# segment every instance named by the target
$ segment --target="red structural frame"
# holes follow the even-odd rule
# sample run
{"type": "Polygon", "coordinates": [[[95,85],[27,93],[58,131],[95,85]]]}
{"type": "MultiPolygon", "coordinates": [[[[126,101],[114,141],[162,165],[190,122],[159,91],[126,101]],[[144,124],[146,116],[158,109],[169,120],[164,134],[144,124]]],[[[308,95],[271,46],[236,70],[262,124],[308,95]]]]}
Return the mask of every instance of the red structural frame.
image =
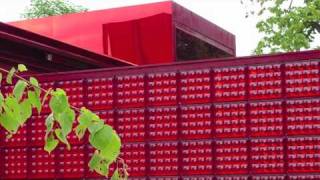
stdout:
{"type": "Polygon", "coordinates": [[[110,57],[106,55],[96,53],[68,44],[64,43],[60,41],[28,31],[15,27],[11,25],[0,22],[0,38],[4,44],[3,43],[4,48],[2,48],[0,54],[0,58],[6,59],[6,63],[1,66],[4,66],[10,62],[17,62],[25,64],[32,68],[33,66],[47,70],[39,72],[54,72],[58,71],[52,67],[46,67],[49,63],[51,66],[58,65],[65,66],[65,68],[60,68],[60,71],[67,70],[66,67],[72,66],[72,62],[78,62],[77,65],[73,65],[73,70],[77,70],[81,69],[81,65],[86,64],[98,68],[105,68],[116,67],[131,66],[136,65],[117,58],[110,57]],[[46,55],[52,55],[52,62],[47,62],[46,55]],[[44,65],[43,61],[46,61],[46,65],[44,65]],[[6,44],[7,41],[12,44],[6,44]],[[10,58],[6,58],[9,56],[10,58]],[[7,49],[12,48],[9,50],[7,49]]]}
{"type": "MultiPolygon", "coordinates": [[[[38,75],[38,77],[44,86],[62,87],[71,95],[69,101],[76,106],[87,106],[101,115],[121,136],[123,143],[122,156],[128,163],[131,177],[135,179],[235,179],[320,179],[320,135],[320,97],[320,50],[293,53],[225,59],[152,66],[134,67],[38,75]]],[[[86,168],[91,150],[86,141],[78,142],[71,135],[70,140],[75,150],[68,152],[61,146],[54,154],[54,158],[44,155],[40,150],[42,142],[31,138],[41,138],[43,132],[39,131],[44,124],[44,116],[29,122],[26,127],[25,135],[19,134],[20,139],[27,138],[18,143],[14,141],[1,142],[2,168],[1,178],[7,179],[68,178],[90,178],[99,177],[89,172],[86,168]],[[56,169],[51,173],[43,170],[52,164],[56,169]],[[43,165],[47,159],[51,160],[49,164],[43,165]]],[[[7,91],[11,87],[6,87],[1,91],[7,91]]],[[[46,106],[44,115],[48,113],[46,106]]]]}
{"type": "Polygon", "coordinates": [[[96,53],[109,55],[117,58],[124,59],[134,64],[143,65],[149,64],[170,63],[177,60],[176,53],[176,30],[178,29],[215,47],[229,56],[236,56],[235,36],[178,4],[171,1],[160,2],[133,6],[116,8],[80,13],[36,19],[13,22],[9,23],[15,26],[46,36],[89,50],[96,53]]]}

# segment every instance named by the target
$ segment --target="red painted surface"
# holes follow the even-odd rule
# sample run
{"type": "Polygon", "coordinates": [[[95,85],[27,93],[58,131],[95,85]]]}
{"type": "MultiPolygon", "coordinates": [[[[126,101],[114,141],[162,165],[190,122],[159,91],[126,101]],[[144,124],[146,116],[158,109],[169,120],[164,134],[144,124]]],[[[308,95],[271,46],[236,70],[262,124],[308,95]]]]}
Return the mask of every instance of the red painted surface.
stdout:
{"type": "Polygon", "coordinates": [[[0,46],[2,47],[0,51],[0,59],[1,61],[0,66],[7,69],[19,63],[26,64],[30,70],[36,73],[45,72],[54,72],[75,70],[99,68],[131,66],[136,65],[117,58],[110,57],[104,54],[100,54],[68,44],[28,31],[4,23],[0,23],[0,46]],[[52,58],[50,62],[47,59],[47,55],[51,55],[52,58]]]}
{"type": "Polygon", "coordinates": [[[173,42],[172,21],[172,16],[169,14],[162,13],[164,14],[160,14],[148,17],[130,21],[115,23],[109,23],[103,25],[103,31],[104,53],[113,56],[118,57],[122,59],[127,59],[138,64],[149,64],[168,63],[172,62],[174,52],[172,42],[173,42]]]}
{"type": "MultiPolygon", "coordinates": [[[[320,151],[320,80],[320,51],[308,51],[304,52],[228,59],[160,65],[73,72],[41,75],[37,77],[47,87],[54,83],[56,87],[63,87],[70,96],[71,104],[79,107],[84,105],[96,112],[120,134],[123,143],[122,156],[129,165],[129,172],[132,178],[141,179],[157,179],[164,178],[172,180],[185,179],[218,179],[222,180],[237,179],[277,179],[319,179],[320,167],[319,161],[320,151]]],[[[74,149],[69,152],[62,146],[50,156],[44,153],[42,149],[44,130],[44,120],[48,110],[40,116],[34,116],[24,129],[6,143],[2,137],[0,162],[2,179],[69,178],[89,178],[98,176],[88,171],[87,164],[93,150],[84,142],[77,142],[73,134],[69,138],[74,149]]],[[[7,91],[9,87],[1,90],[7,91]]]]}
{"type": "Polygon", "coordinates": [[[217,26],[196,15],[190,11],[170,1],[141,5],[88,12],[30,20],[15,22],[11,22],[12,25],[32,31],[94,52],[102,54],[106,54],[118,58],[122,58],[138,65],[173,62],[176,58],[175,47],[175,29],[178,28],[222,50],[231,56],[235,56],[235,37],[217,26]]]}
{"type": "Polygon", "coordinates": [[[133,20],[162,13],[171,14],[171,9],[169,4],[172,4],[168,2],[164,3],[149,4],[142,7],[140,6],[135,6],[123,8],[116,8],[108,10],[103,10],[81,13],[72,14],[60,16],[54,16],[50,17],[31,20],[15,22],[11,24],[40,34],[64,41],[65,42],[76,45],[89,50],[100,53],[103,53],[103,32],[102,25],[108,23],[112,23],[133,20]]]}

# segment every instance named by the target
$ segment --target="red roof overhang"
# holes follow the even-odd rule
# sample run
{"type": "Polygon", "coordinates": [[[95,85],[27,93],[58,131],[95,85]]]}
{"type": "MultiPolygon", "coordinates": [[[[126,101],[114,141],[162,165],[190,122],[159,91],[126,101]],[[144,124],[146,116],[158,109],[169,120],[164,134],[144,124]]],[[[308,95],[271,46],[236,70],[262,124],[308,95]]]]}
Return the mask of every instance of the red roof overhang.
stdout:
{"type": "MultiPolygon", "coordinates": [[[[71,45],[48,37],[41,35],[25,30],[0,22],[0,39],[6,40],[12,42],[23,45],[26,47],[31,47],[50,54],[56,54],[62,56],[66,59],[71,59],[80,63],[84,63],[92,65],[98,67],[103,68],[125,66],[129,66],[136,65],[117,58],[110,57],[106,55],[95,53],[88,50],[71,45]]],[[[74,69],[78,69],[75,66],[74,69]]]]}

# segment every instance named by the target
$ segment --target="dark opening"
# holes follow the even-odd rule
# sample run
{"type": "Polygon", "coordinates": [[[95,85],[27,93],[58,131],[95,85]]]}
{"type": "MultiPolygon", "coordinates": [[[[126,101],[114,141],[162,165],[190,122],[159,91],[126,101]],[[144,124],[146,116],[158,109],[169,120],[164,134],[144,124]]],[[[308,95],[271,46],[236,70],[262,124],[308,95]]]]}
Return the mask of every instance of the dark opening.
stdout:
{"type": "Polygon", "coordinates": [[[177,61],[182,61],[193,60],[202,59],[217,58],[230,57],[230,54],[227,53],[213,46],[212,45],[186,33],[182,30],[176,29],[176,43],[177,61]]]}
{"type": "Polygon", "coordinates": [[[36,48],[8,40],[0,38],[0,64],[5,65],[4,67],[9,68],[14,65],[14,66],[21,63],[27,65],[29,70],[40,73],[49,72],[67,71],[74,70],[89,69],[98,68],[97,66],[82,62],[78,61],[78,60],[62,56],[58,54],[54,54],[45,51],[41,49],[36,48]],[[47,54],[52,54],[52,61],[47,60],[47,54]]]}

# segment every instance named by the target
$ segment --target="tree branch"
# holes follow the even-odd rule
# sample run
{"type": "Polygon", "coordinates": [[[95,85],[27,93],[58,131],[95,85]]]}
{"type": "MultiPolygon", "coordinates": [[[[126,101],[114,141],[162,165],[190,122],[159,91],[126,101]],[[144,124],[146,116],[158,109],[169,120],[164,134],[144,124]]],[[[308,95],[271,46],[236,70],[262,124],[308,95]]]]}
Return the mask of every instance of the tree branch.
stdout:
{"type": "Polygon", "coordinates": [[[289,10],[293,9],[292,8],[293,0],[291,0],[289,6],[289,10]]]}
{"type": "Polygon", "coordinates": [[[312,26],[316,31],[318,31],[319,34],[320,32],[320,23],[318,22],[314,22],[313,21],[312,26]]]}

